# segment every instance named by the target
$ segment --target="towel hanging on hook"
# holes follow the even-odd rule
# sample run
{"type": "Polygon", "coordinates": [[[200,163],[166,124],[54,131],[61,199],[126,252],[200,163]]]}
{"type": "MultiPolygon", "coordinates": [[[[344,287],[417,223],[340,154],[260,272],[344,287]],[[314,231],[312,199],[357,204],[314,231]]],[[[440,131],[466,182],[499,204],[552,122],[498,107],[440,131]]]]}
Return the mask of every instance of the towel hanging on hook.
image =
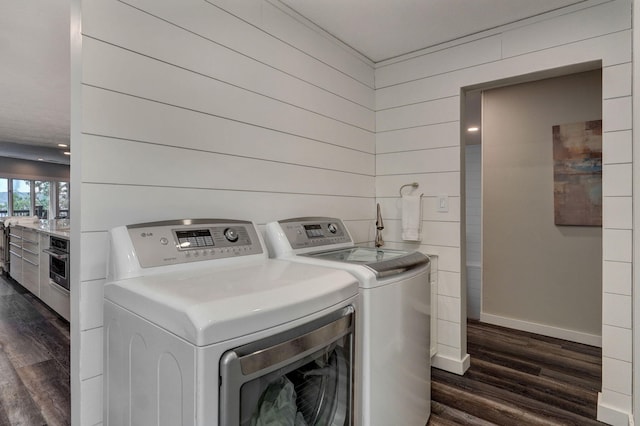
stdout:
{"type": "Polygon", "coordinates": [[[402,192],[403,188],[409,186],[415,189],[420,185],[416,182],[412,182],[414,183],[402,185],[399,190],[401,198],[402,212],[402,239],[409,241],[420,241],[422,238],[421,233],[422,223],[422,201],[421,201],[423,194],[418,195],[404,194],[402,192]]]}

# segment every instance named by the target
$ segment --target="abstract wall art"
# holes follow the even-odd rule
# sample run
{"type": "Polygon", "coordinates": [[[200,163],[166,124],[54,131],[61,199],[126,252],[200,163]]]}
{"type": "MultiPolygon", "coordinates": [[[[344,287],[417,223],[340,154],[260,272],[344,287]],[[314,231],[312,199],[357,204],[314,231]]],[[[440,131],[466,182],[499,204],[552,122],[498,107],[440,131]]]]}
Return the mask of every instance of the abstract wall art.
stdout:
{"type": "Polygon", "coordinates": [[[593,120],[584,122],[554,125],[553,129],[554,193],[554,213],[556,225],[591,226],[602,226],[602,120],[593,120]]]}

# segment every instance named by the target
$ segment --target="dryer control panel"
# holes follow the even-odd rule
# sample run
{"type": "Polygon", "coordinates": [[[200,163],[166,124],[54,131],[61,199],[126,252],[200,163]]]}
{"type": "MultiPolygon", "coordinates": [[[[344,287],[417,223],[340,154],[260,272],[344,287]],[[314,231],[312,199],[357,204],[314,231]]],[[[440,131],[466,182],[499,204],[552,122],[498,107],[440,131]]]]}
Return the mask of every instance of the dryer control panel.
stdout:
{"type": "Polygon", "coordinates": [[[338,244],[353,244],[353,241],[344,224],[340,219],[323,217],[319,218],[309,217],[277,221],[290,244],[293,250],[315,247],[313,248],[321,248],[338,244]]]}
{"type": "Polygon", "coordinates": [[[217,219],[194,219],[188,220],[157,222],[132,225],[127,226],[126,230],[141,268],[145,268],[250,255],[263,253],[262,243],[252,222],[244,221],[217,219]]]}

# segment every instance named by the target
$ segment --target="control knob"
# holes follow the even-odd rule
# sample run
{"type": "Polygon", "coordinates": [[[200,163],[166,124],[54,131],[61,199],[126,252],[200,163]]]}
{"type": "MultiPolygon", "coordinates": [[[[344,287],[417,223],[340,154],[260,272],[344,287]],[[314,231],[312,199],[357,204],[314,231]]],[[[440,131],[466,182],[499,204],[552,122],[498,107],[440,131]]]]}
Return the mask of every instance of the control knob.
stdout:
{"type": "Polygon", "coordinates": [[[224,235],[227,240],[231,242],[235,242],[238,240],[239,236],[237,232],[234,229],[230,228],[226,228],[224,231],[224,235]]]}
{"type": "Polygon", "coordinates": [[[328,226],[328,230],[332,233],[335,234],[337,231],[337,227],[334,223],[330,223],[328,226]]]}

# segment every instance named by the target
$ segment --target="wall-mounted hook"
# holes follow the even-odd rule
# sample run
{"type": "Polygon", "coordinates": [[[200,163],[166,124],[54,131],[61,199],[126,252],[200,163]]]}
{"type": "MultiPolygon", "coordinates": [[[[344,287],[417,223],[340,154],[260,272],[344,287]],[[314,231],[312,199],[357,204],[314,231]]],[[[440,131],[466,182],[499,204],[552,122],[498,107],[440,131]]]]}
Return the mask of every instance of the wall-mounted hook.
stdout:
{"type": "Polygon", "coordinates": [[[399,190],[400,196],[404,195],[402,193],[403,188],[410,186],[415,189],[416,188],[420,185],[416,182],[413,182],[413,183],[402,185],[399,190]]]}

